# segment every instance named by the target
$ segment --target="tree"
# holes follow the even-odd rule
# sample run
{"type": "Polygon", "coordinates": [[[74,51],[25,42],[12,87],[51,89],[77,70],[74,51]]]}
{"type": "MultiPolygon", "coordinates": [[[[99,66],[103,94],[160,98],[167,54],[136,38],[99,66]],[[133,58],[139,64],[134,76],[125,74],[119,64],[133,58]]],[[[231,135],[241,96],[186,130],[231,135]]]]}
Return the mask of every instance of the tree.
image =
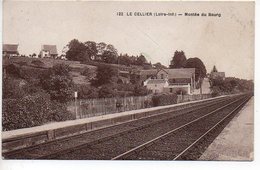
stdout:
{"type": "Polygon", "coordinates": [[[97,46],[96,42],[92,41],[88,41],[84,43],[87,48],[86,49],[88,56],[90,56],[90,59],[95,59],[95,57],[96,57],[98,53],[97,46]]]}
{"type": "Polygon", "coordinates": [[[195,79],[196,81],[200,80],[200,79],[205,77],[207,72],[204,64],[199,58],[190,58],[186,61],[185,68],[195,68],[195,79]]]}
{"type": "Polygon", "coordinates": [[[248,80],[240,79],[233,77],[228,77],[224,79],[218,77],[216,78],[210,78],[210,82],[212,94],[216,95],[223,94],[237,93],[244,92],[253,92],[254,88],[254,84],[252,81],[248,80]]]}
{"type": "Polygon", "coordinates": [[[214,72],[218,72],[215,65],[214,65],[212,70],[211,73],[214,72]]]}
{"type": "Polygon", "coordinates": [[[171,61],[171,65],[170,63],[169,68],[183,68],[185,65],[186,60],[187,60],[184,52],[182,51],[178,51],[176,50],[173,57],[171,61]]]}
{"type": "Polygon", "coordinates": [[[117,60],[118,56],[117,51],[115,47],[114,46],[110,44],[106,45],[105,43],[100,43],[101,44],[100,47],[101,52],[100,50],[102,61],[103,61],[107,63],[113,64],[117,63],[118,59],[117,60]]]}
{"type": "Polygon", "coordinates": [[[134,63],[132,61],[131,58],[127,55],[129,54],[123,54],[125,55],[120,54],[118,57],[118,59],[117,63],[120,64],[124,65],[129,66],[134,63]]]}
{"type": "Polygon", "coordinates": [[[91,84],[96,87],[106,84],[109,84],[113,82],[113,80],[115,77],[117,73],[117,71],[113,68],[109,66],[105,65],[100,65],[99,67],[98,65],[96,77],[91,81],[91,84]]]}
{"type": "Polygon", "coordinates": [[[153,63],[153,67],[157,69],[166,69],[167,67],[163,65],[159,62],[158,62],[154,64],[153,63]]]}
{"type": "Polygon", "coordinates": [[[98,55],[102,55],[104,52],[106,48],[107,44],[103,42],[101,42],[96,45],[98,55]]]}
{"type": "Polygon", "coordinates": [[[141,65],[141,66],[145,63],[147,63],[147,61],[144,55],[141,54],[138,58],[137,56],[136,65],[141,65]]]}
{"type": "Polygon", "coordinates": [[[70,100],[72,96],[72,88],[74,85],[72,79],[69,74],[69,66],[64,64],[60,64],[56,65],[52,68],[50,68],[47,74],[42,77],[40,81],[42,85],[42,88],[47,91],[50,95],[51,96],[51,100],[56,100],[60,102],[65,102],[70,100]]]}
{"type": "Polygon", "coordinates": [[[110,51],[104,51],[104,52],[101,57],[104,62],[107,63],[112,64],[116,64],[118,60],[116,55],[114,55],[116,54],[110,51]]]}
{"type": "Polygon", "coordinates": [[[71,40],[67,46],[66,57],[68,60],[79,61],[89,61],[90,59],[89,53],[88,53],[87,49],[88,49],[85,45],[85,44],[81,42],[76,39],[72,39],[74,40],[71,40]]]}

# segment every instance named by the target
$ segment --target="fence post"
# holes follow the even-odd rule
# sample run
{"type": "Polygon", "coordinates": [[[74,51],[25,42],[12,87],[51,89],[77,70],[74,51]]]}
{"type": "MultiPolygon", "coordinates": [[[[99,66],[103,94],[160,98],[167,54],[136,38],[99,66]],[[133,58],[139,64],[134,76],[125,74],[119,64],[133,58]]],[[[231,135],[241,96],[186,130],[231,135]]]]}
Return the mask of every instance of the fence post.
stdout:
{"type": "Polygon", "coordinates": [[[74,92],[75,104],[75,109],[76,119],[80,118],[79,117],[77,111],[77,92],[74,92]]]}

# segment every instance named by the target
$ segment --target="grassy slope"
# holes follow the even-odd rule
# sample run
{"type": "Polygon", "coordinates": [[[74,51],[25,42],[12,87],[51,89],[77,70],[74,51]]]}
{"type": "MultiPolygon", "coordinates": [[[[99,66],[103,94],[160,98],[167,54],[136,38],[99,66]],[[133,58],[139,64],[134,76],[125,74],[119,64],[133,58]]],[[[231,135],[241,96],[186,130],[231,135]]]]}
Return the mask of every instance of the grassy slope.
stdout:
{"type": "Polygon", "coordinates": [[[61,64],[63,63],[70,66],[71,70],[71,75],[75,84],[89,84],[89,82],[87,81],[85,76],[81,75],[81,71],[82,71],[87,67],[91,69],[96,70],[96,66],[89,65],[85,64],[80,64],[80,62],[76,61],[71,61],[54,59],[46,58],[37,58],[19,57],[14,57],[12,58],[3,60],[3,65],[7,65],[12,63],[20,65],[21,63],[25,65],[21,66],[24,68],[33,69],[40,69],[38,70],[47,69],[53,67],[53,65],[57,64],[61,64]],[[41,66],[37,66],[31,62],[35,60],[39,60],[45,64],[41,66]]]}

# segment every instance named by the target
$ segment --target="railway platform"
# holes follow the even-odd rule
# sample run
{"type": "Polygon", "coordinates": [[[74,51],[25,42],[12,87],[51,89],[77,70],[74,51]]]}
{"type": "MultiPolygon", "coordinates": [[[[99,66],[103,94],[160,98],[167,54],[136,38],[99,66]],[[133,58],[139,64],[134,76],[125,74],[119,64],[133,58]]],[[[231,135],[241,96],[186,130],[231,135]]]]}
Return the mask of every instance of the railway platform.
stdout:
{"type": "Polygon", "coordinates": [[[40,126],[29,128],[20,129],[2,132],[2,142],[3,152],[15,149],[26,147],[44,142],[62,138],[92,130],[125,122],[138,119],[149,116],[159,113],[168,111],[177,108],[187,107],[190,105],[219,98],[226,97],[224,96],[218,96],[220,97],[211,98],[200,100],[170,105],[143,109],[117,113],[104,115],[95,117],[92,117],[74,120],[62,122],[56,122],[47,124],[40,126]]]}
{"type": "Polygon", "coordinates": [[[237,115],[225,128],[220,134],[209,146],[205,152],[201,155],[200,160],[212,160],[216,161],[217,160],[246,161],[252,161],[253,159],[254,135],[254,98],[253,96],[237,115]]]}

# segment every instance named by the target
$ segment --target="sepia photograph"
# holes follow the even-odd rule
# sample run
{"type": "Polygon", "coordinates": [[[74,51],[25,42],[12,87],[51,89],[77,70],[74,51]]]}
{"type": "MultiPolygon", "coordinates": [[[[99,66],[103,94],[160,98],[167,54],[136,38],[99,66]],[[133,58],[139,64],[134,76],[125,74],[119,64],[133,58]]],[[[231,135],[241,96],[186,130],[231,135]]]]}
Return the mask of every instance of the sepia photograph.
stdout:
{"type": "Polygon", "coordinates": [[[2,146],[2,160],[119,160],[180,161],[254,161],[254,104],[255,30],[255,1],[225,1],[76,1],[32,1],[3,1],[2,6],[2,128],[1,136],[2,146]]]}

